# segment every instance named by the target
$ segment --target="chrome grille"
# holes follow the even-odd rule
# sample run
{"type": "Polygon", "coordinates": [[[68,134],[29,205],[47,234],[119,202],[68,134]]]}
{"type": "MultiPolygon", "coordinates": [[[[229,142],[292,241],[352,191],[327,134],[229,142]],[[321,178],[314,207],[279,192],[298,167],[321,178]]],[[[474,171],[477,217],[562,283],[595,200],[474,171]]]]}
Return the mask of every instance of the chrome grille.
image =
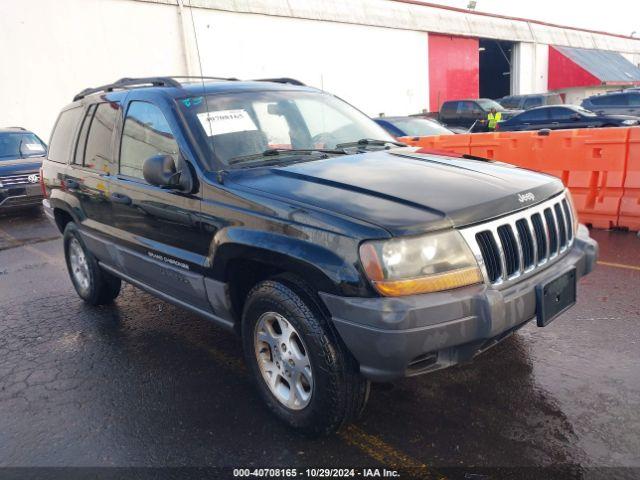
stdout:
{"type": "Polygon", "coordinates": [[[33,184],[39,182],[39,175],[36,173],[29,173],[25,174],[12,175],[4,176],[0,176],[0,183],[5,187],[9,187],[25,185],[33,184]],[[29,177],[35,178],[35,181],[29,181],[29,177]]]}
{"type": "Polygon", "coordinates": [[[555,260],[567,252],[573,242],[574,237],[572,213],[564,193],[555,198],[508,216],[482,224],[460,230],[476,257],[487,282],[493,285],[501,285],[532,274],[544,265],[555,260]]]}

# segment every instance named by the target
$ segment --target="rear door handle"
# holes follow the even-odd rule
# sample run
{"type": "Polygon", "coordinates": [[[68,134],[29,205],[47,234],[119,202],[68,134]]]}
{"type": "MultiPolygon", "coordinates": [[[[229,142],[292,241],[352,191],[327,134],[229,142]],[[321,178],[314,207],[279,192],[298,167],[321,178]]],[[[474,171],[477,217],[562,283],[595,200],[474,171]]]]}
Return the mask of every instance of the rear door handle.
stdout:
{"type": "Polygon", "coordinates": [[[130,205],[132,203],[132,199],[128,196],[117,192],[114,192],[110,194],[110,200],[115,203],[126,205],[130,205]]]}

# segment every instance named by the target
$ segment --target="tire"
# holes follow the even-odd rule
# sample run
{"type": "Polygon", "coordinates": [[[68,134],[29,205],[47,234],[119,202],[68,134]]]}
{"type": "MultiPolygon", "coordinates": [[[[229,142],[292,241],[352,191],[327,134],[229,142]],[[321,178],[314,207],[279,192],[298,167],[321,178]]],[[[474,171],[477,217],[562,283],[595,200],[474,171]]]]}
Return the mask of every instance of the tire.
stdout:
{"type": "Polygon", "coordinates": [[[119,293],[121,288],[121,280],[101,268],[93,255],[87,248],[78,232],[75,222],[69,222],[64,229],[63,235],[65,258],[69,275],[77,294],[87,303],[94,306],[112,303],[119,293]]]}
{"type": "Polygon", "coordinates": [[[293,280],[289,277],[264,281],[255,286],[248,294],[243,311],[242,324],[242,339],[245,358],[261,396],[273,413],[291,427],[307,434],[315,436],[331,434],[358,417],[362,412],[367,402],[370,384],[359,372],[357,363],[348,351],[323,313],[314,294],[299,280],[293,280]],[[281,341],[289,339],[290,348],[274,351],[274,344],[282,346],[281,341]],[[302,352],[302,362],[296,364],[286,371],[288,361],[300,362],[302,352]],[[269,331],[277,335],[270,337],[270,343],[259,340],[269,336],[269,331]],[[291,404],[291,392],[295,393],[297,404],[291,404]],[[269,386],[267,378],[276,386],[269,386]],[[289,385],[289,397],[285,396],[289,385]],[[276,328],[276,322],[281,325],[285,326],[276,328]],[[307,361],[309,368],[304,368],[307,361]],[[271,374],[264,372],[271,369],[271,374]],[[279,362],[283,367],[276,366],[279,362]]]}

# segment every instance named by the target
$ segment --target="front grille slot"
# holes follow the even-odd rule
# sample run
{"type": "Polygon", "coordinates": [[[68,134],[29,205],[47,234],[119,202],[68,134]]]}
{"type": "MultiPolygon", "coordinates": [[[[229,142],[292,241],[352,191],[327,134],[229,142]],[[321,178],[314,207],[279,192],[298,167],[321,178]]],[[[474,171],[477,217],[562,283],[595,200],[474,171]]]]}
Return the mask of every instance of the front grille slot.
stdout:
{"type": "Polygon", "coordinates": [[[485,231],[477,233],[476,240],[481,251],[489,279],[492,283],[497,281],[502,276],[502,271],[499,251],[493,235],[490,231],[485,231]]]}
{"type": "Polygon", "coordinates": [[[511,276],[517,272],[520,268],[519,261],[518,246],[514,235],[510,225],[501,225],[497,230],[504,254],[506,271],[507,276],[511,276]]]}
{"type": "Polygon", "coordinates": [[[566,223],[566,226],[568,234],[568,240],[571,241],[573,237],[573,221],[571,215],[571,211],[568,205],[567,199],[563,199],[562,202],[562,206],[564,211],[566,223]]]}
{"type": "Polygon", "coordinates": [[[538,263],[539,263],[547,258],[547,238],[543,222],[540,214],[536,213],[531,218],[532,224],[533,224],[537,247],[537,253],[538,263]]]}
{"type": "Polygon", "coordinates": [[[511,215],[460,230],[462,234],[472,248],[477,258],[482,259],[483,272],[487,282],[497,285],[508,283],[522,276],[528,276],[547,263],[553,262],[567,251],[572,244],[575,236],[574,226],[569,203],[563,195],[511,215]]]}
{"type": "Polygon", "coordinates": [[[558,203],[553,206],[555,211],[558,225],[560,242],[560,247],[564,249],[567,243],[567,230],[563,212],[560,203],[558,203]]]}
{"type": "Polygon", "coordinates": [[[523,256],[522,260],[524,269],[528,269],[534,265],[534,248],[533,239],[526,219],[521,219],[516,222],[516,227],[520,241],[523,256]]]}
{"type": "Polygon", "coordinates": [[[558,250],[558,235],[555,221],[554,216],[550,208],[546,208],[544,211],[544,216],[546,221],[548,234],[549,238],[549,250],[550,256],[555,254],[558,250]]]}

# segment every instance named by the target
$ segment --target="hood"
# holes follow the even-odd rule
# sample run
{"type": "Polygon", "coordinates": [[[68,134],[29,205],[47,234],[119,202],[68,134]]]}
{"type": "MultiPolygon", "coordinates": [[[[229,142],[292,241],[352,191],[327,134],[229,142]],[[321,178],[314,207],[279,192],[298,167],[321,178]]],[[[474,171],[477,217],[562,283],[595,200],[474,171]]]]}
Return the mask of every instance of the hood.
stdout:
{"type": "Polygon", "coordinates": [[[21,158],[6,160],[0,160],[0,176],[14,175],[37,172],[42,164],[44,157],[32,157],[30,158],[21,158]]]}
{"type": "Polygon", "coordinates": [[[534,205],[562,191],[564,187],[560,181],[552,177],[500,163],[416,153],[416,148],[402,148],[389,151],[379,151],[306,162],[283,167],[269,167],[232,170],[224,181],[362,220],[385,229],[393,235],[407,235],[453,227],[461,227],[477,223],[534,205]]]}

